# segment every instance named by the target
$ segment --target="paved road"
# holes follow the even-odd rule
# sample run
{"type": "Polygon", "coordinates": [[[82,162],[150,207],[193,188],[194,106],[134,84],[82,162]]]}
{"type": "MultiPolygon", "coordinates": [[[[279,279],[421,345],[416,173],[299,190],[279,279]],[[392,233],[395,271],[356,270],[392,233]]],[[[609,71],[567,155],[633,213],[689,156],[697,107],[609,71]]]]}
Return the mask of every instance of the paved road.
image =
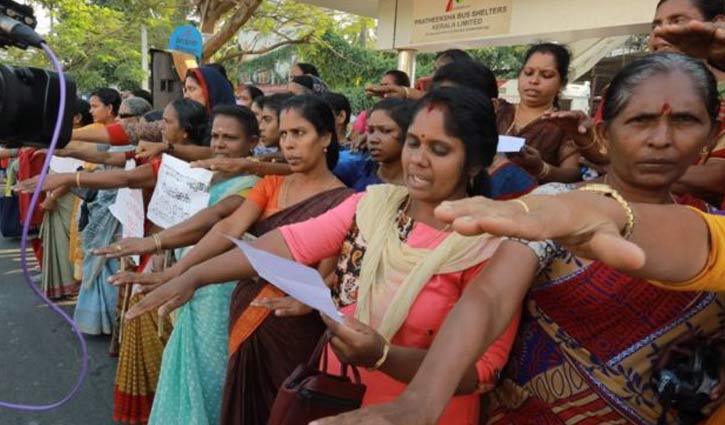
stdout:
{"type": "MultiPolygon", "coordinates": [[[[20,271],[19,254],[19,241],[10,239],[3,239],[0,235],[0,401],[33,404],[53,403],[66,395],[75,383],[80,365],[79,355],[80,351],[79,344],[69,325],[40,301],[26,285],[20,271]]],[[[107,355],[109,337],[87,337],[89,356],[88,375],[79,393],[67,404],[50,412],[28,413],[0,408],[0,425],[81,425],[112,424],[113,379],[115,374],[116,361],[107,355]]],[[[63,307],[65,311],[72,315],[73,305],[63,307]]]]}

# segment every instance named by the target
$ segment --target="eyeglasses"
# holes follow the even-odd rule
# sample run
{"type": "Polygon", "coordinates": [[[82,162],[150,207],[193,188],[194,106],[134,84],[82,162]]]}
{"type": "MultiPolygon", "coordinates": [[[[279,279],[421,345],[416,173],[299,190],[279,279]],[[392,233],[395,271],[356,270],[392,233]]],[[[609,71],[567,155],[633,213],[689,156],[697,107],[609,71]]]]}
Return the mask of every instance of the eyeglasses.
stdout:
{"type": "Polygon", "coordinates": [[[132,114],[123,113],[119,114],[118,113],[118,118],[123,119],[139,117],[141,115],[136,114],[132,114]]]}

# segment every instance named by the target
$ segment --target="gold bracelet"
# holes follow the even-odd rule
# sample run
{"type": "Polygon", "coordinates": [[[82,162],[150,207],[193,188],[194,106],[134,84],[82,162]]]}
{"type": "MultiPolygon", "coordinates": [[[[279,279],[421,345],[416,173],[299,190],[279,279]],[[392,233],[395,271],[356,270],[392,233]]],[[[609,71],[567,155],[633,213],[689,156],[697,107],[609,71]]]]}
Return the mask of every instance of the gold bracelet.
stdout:
{"type": "Polygon", "coordinates": [[[81,172],[76,172],[76,187],[80,188],[81,186],[80,178],[81,176],[81,172]]]}
{"type": "Polygon", "coordinates": [[[376,371],[384,364],[387,359],[390,349],[390,343],[386,340],[385,339],[385,344],[383,350],[383,352],[381,356],[378,360],[373,367],[367,368],[370,371],[376,371]]]}
{"type": "Polygon", "coordinates": [[[157,234],[159,233],[156,233],[152,235],[155,244],[156,250],[157,253],[161,253],[163,250],[162,242],[160,236],[157,234]]]}
{"type": "Polygon", "coordinates": [[[540,180],[544,178],[549,174],[550,170],[550,166],[548,163],[544,162],[542,168],[538,174],[537,174],[535,179],[540,180]]]}
{"type": "Polygon", "coordinates": [[[627,223],[620,233],[625,239],[629,239],[632,235],[635,224],[635,215],[630,203],[616,190],[610,186],[605,184],[589,184],[580,188],[579,190],[584,191],[600,193],[614,200],[624,209],[627,219],[627,223]]]}
{"type": "Polygon", "coordinates": [[[596,135],[592,137],[592,142],[586,146],[584,147],[579,146],[579,150],[584,151],[589,149],[596,145],[598,145],[598,140],[596,136],[596,135]]]}
{"type": "Polygon", "coordinates": [[[255,163],[255,167],[256,171],[252,171],[252,174],[258,175],[260,173],[261,169],[261,162],[259,158],[255,157],[250,157],[248,158],[251,162],[255,163]]]}

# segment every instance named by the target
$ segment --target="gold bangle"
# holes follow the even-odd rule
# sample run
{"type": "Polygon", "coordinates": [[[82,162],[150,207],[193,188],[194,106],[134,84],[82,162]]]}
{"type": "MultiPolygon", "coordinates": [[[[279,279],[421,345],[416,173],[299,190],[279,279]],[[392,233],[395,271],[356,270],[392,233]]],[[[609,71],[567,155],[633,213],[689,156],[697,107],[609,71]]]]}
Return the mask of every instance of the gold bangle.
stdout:
{"type": "Polygon", "coordinates": [[[383,350],[383,352],[381,356],[378,360],[373,367],[367,368],[370,371],[376,371],[384,364],[387,359],[390,349],[390,343],[386,340],[385,339],[385,344],[383,350]]]}
{"type": "Polygon", "coordinates": [[[524,200],[520,199],[514,199],[510,201],[519,204],[523,209],[526,214],[528,214],[530,213],[530,209],[528,205],[524,200]]]}
{"type": "Polygon", "coordinates": [[[80,188],[81,187],[81,183],[80,179],[81,175],[81,172],[76,172],[76,187],[80,188]]]}
{"type": "Polygon", "coordinates": [[[250,161],[255,163],[256,172],[254,171],[251,173],[257,175],[261,172],[261,162],[259,158],[254,157],[250,157],[249,159],[250,161]]]}
{"type": "Polygon", "coordinates": [[[550,166],[548,163],[544,162],[542,168],[538,174],[536,175],[536,179],[539,180],[544,178],[549,174],[550,170],[550,166]]]}
{"type": "Polygon", "coordinates": [[[624,209],[627,219],[627,223],[620,233],[625,239],[629,239],[632,235],[635,224],[635,215],[630,203],[616,190],[610,186],[605,184],[590,184],[582,187],[578,190],[599,193],[614,200],[624,209]]]}
{"type": "Polygon", "coordinates": [[[161,253],[163,250],[162,242],[160,237],[157,233],[152,235],[156,249],[157,254],[158,253],[161,253]]]}

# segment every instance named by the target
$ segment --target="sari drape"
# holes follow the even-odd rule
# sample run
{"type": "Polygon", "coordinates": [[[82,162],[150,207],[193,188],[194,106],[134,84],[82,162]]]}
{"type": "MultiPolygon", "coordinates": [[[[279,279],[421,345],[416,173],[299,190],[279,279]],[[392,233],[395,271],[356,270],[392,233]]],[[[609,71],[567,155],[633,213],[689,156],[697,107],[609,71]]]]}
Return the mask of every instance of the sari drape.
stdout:
{"type": "MultiPolygon", "coordinates": [[[[231,298],[229,358],[222,408],[222,424],[263,425],[267,423],[271,407],[280,385],[299,364],[307,361],[324,331],[325,326],[316,312],[296,317],[277,317],[268,310],[250,306],[251,302],[260,296],[265,297],[279,293],[262,279],[248,279],[238,283],[231,298]]],[[[344,187],[322,193],[276,213],[255,225],[249,233],[259,236],[281,226],[312,218],[336,206],[354,192],[344,187]]]]}
{"type": "Polygon", "coordinates": [[[42,264],[42,287],[45,294],[52,299],[56,299],[76,295],[80,286],[74,277],[74,268],[69,256],[70,240],[70,230],[73,218],[73,208],[75,197],[70,193],[58,198],[55,210],[45,212],[43,222],[41,226],[40,233],[44,249],[42,264]]]}
{"type": "MultiPolygon", "coordinates": [[[[219,423],[221,401],[228,356],[229,304],[236,282],[228,282],[221,284],[209,285],[197,291],[189,302],[179,309],[176,323],[163,354],[159,379],[149,420],[150,424],[170,424],[215,425],[219,423]]],[[[259,178],[255,176],[243,176],[214,184],[210,190],[210,206],[229,196],[241,193],[255,185],[259,178]]],[[[188,247],[177,251],[177,258],[183,257],[192,247],[188,247]]]]}

